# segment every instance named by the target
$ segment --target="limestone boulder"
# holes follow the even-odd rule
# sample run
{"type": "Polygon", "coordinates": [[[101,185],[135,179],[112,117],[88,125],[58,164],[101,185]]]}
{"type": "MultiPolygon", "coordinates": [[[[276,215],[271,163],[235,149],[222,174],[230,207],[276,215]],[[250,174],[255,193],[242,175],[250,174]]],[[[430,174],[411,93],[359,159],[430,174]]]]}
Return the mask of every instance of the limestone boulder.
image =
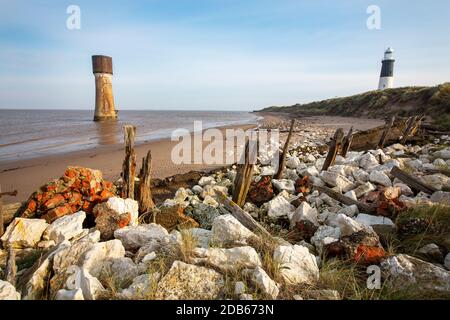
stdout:
{"type": "Polygon", "coordinates": [[[83,232],[83,223],[86,217],[86,213],[84,211],[80,211],[71,215],[64,216],[56,220],[49,226],[48,226],[43,235],[43,239],[47,241],[53,241],[57,244],[66,240],[70,240],[75,237],[79,235],[83,232]]]}
{"type": "Polygon", "coordinates": [[[210,243],[215,246],[243,245],[247,244],[249,239],[256,238],[255,234],[241,224],[235,217],[229,214],[217,217],[214,221],[211,229],[212,233],[210,243]]]}
{"type": "Polygon", "coordinates": [[[156,298],[163,300],[211,300],[218,299],[221,291],[224,285],[224,280],[222,275],[216,271],[203,267],[189,264],[179,261],[175,261],[168,272],[159,282],[157,288],[156,298]]]}
{"type": "MultiPolygon", "coordinates": [[[[279,289],[275,281],[271,279],[267,273],[261,267],[257,267],[253,270],[245,269],[242,274],[249,276],[250,280],[257,288],[261,290],[262,293],[268,297],[273,300],[277,298],[279,293],[279,289]]],[[[244,291],[240,294],[245,293],[244,291]]]]}
{"type": "Polygon", "coordinates": [[[141,225],[130,227],[126,227],[121,229],[117,229],[114,233],[115,238],[121,241],[126,250],[134,251],[145,245],[154,239],[160,239],[169,235],[166,229],[161,226],[157,224],[151,224],[141,225]]]}
{"type": "Polygon", "coordinates": [[[200,263],[210,265],[224,272],[228,272],[246,268],[254,268],[262,265],[259,255],[254,248],[247,246],[242,247],[237,247],[228,249],[216,248],[208,248],[210,249],[198,248],[194,249],[194,258],[193,260],[196,265],[200,263]]]}
{"type": "Polygon", "coordinates": [[[6,281],[0,280],[0,300],[21,300],[21,295],[20,293],[16,291],[15,287],[10,283],[6,281]]]}
{"type": "Polygon", "coordinates": [[[290,203],[285,197],[279,195],[273,199],[265,204],[264,203],[264,207],[267,211],[268,216],[272,218],[276,218],[287,217],[291,215],[292,215],[296,208],[292,205],[290,203]]]}
{"type": "Polygon", "coordinates": [[[10,247],[17,248],[30,248],[35,247],[40,240],[45,230],[47,229],[48,225],[45,220],[41,219],[37,219],[15,218],[13,222],[8,226],[5,232],[1,238],[2,243],[4,248],[10,247]]]}

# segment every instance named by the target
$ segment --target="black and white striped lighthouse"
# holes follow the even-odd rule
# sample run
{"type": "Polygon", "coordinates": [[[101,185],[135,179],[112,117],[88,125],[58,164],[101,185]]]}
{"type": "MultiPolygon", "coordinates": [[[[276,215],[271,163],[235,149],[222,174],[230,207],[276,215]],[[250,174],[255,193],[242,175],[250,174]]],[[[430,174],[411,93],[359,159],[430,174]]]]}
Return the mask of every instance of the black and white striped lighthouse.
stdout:
{"type": "Polygon", "coordinates": [[[393,49],[389,47],[385,52],[384,57],[382,61],[382,68],[379,83],[379,90],[385,90],[383,89],[393,88],[394,84],[394,79],[393,75],[394,69],[394,64],[395,60],[393,54],[394,53],[393,49]]]}

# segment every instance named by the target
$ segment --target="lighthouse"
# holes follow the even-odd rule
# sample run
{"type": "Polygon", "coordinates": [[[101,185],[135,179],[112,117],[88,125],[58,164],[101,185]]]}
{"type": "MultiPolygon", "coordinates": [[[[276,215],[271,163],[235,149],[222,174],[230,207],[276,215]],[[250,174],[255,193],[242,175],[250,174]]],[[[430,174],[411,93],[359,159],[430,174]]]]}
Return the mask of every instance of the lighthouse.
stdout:
{"type": "Polygon", "coordinates": [[[382,66],[379,83],[379,90],[385,90],[383,89],[393,88],[394,82],[393,74],[394,70],[394,64],[395,60],[393,54],[394,53],[393,49],[389,47],[385,52],[384,57],[382,61],[382,66]]]}
{"type": "Polygon", "coordinates": [[[112,79],[113,73],[112,58],[107,56],[98,55],[92,56],[93,72],[95,77],[96,93],[96,103],[95,110],[94,121],[115,120],[117,119],[117,113],[115,109],[112,87],[112,79]]]}

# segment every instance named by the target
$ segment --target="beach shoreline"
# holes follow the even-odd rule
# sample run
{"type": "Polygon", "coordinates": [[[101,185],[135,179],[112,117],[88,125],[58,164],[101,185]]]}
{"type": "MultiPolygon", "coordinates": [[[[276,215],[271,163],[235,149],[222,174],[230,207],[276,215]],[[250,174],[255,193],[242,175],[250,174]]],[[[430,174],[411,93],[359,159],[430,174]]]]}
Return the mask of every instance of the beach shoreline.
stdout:
{"type": "MultiPolygon", "coordinates": [[[[4,203],[10,203],[24,201],[36,190],[42,185],[53,179],[59,178],[68,166],[82,166],[102,171],[104,178],[110,181],[114,181],[120,178],[124,156],[124,147],[122,143],[111,145],[106,145],[80,151],[63,153],[45,156],[37,158],[0,162],[0,182],[3,191],[18,190],[18,197],[7,197],[3,199],[4,203]]],[[[195,170],[200,171],[206,171],[223,167],[225,164],[210,165],[200,164],[174,164],[171,160],[171,152],[174,146],[180,142],[167,138],[136,144],[137,168],[141,167],[141,160],[150,149],[152,153],[152,178],[161,179],[195,170]]],[[[357,124],[354,118],[332,117],[306,117],[298,120],[313,131],[315,127],[329,130],[339,127],[343,127],[345,131],[353,125],[356,129],[363,130],[380,125],[381,121],[373,119],[357,119],[357,124]]],[[[259,125],[275,125],[289,119],[289,115],[285,114],[263,113],[255,113],[264,118],[259,121],[259,125]]],[[[243,124],[225,126],[216,128],[223,132],[227,129],[241,129],[245,130],[255,128],[258,124],[243,124]]],[[[280,140],[284,139],[284,135],[280,133],[280,140]]]]}

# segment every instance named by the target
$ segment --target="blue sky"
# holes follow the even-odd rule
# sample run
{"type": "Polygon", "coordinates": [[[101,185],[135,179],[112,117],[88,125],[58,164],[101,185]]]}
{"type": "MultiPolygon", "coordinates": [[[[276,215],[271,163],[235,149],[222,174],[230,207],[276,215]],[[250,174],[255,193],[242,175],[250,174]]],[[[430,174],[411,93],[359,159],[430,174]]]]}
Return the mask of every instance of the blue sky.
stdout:
{"type": "Polygon", "coordinates": [[[172,0],[118,1],[0,0],[0,108],[92,109],[94,105],[94,81],[90,59],[93,54],[112,55],[114,63],[114,92],[117,109],[193,109],[216,110],[252,110],[271,105],[285,105],[359,93],[377,88],[383,50],[388,46],[394,47],[396,57],[395,86],[432,85],[450,81],[450,2],[446,0],[421,1],[349,0],[302,0],[172,0]],[[73,4],[81,8],[81,30],[66,29],[67,7],[73,4]],[[366,26],[368,5],[378,5],[381,9],[381,30],[369,30],[366,26]]]}

